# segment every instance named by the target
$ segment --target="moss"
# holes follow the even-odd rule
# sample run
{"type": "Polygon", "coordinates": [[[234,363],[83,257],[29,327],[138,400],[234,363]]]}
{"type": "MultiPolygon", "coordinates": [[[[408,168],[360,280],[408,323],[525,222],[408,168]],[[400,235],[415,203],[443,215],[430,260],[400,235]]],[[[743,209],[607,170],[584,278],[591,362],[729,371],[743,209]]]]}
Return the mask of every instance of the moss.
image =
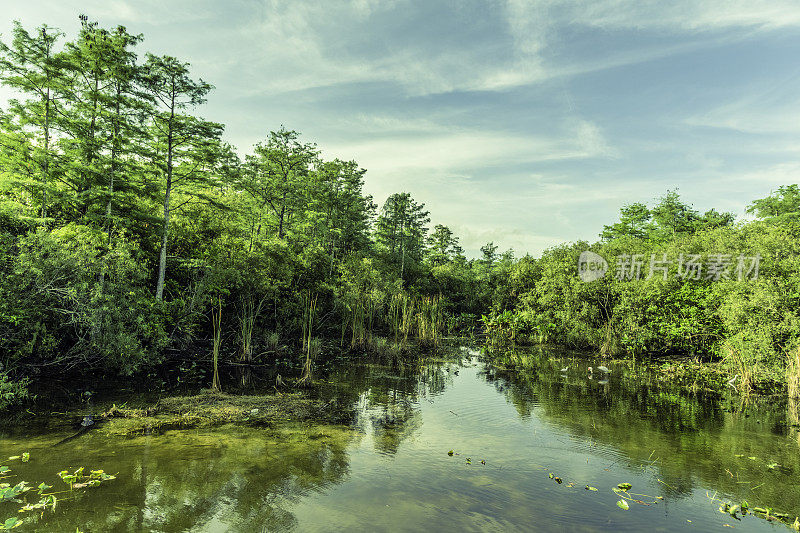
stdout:
{"type": "Polygon", "coordinates": [[[299,392],[241,396],[205,391],[197,395],[170,397],[159,400],[154,406],[144,409],[120,408],[114,405],[99,417],[99,430],[108,435],[120,436],[159,433],[173,429],[205,428],[229,424],[252,426],[270,426],[279,421],[297,421],[334,422],[342,418],[342,411],[336,403],[312,398],[306,393],[299,392]]]}

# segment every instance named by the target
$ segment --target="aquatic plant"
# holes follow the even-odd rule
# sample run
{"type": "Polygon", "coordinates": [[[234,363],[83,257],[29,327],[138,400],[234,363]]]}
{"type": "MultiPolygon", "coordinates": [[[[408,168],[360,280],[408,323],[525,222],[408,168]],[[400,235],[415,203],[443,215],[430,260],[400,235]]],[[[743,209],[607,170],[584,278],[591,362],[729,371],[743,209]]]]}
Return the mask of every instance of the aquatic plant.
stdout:
{"type": "Polygon", "coordinates": [[[222,323],[222,296],[217,296],[217,305],[215,308],[212,301],[212,313],[211,317],[213,332],[212,355],[213,374],[212,383],[212,390],[221,391],[221,387],[218,370],[219,352],[221,343],[222,323]]]}
{"type": "Polygon", "coordinates": [[[444,321],[443,304],[441,294],[433,297],[424,297],[420,299],[419,307],[419,311],[417,315],[417,338],[420,343],[432,345],[438,345],[441,337],[444,326],[444,321]]]}
{"type": "MultiPolygon", "coordinates": [[[[116,479],[115,475],[107,474],[103,469],[91,470],[87,473],[83,466],[73,471],[63,470],[56,474],[69,488],[65,490],[48,491],[54,487],[42,481],[36,486],[24,480],[12,485],[2,481],[11,477],[17,477],[9,466],[0,466],[0,503],[6,502],[12,502],[24,505],[18,509],[18,513],[32,513],[29,518],[10,517],[0,524],[0,530],[10,530],[21,526],[28,521],[36,521],[42,519],[46,510],[55,511],[57,503],[74,499],[86,489],[97,487],[106,482],[116,479]],[[38,500],[26,501],[25,494],[33,494],[34,490],[38,500]]],[[[8,461],[20,460],[23,464],[30,461],[30,455],[27,451],[20,455],[8,457],[8,461]]]]}
{"type": "Polygon", "coordinates": [[[302,346],[305,356],[302,373],[297,384],[308,384],[312,376],[312,361],[320,352],[321,343],[318,339],[312,342],[312,334],[317,302],[317,297],[309,292],[303,294],[302,301],[304,312],[303,319],[301,324],[302,336],[302,346]]]}

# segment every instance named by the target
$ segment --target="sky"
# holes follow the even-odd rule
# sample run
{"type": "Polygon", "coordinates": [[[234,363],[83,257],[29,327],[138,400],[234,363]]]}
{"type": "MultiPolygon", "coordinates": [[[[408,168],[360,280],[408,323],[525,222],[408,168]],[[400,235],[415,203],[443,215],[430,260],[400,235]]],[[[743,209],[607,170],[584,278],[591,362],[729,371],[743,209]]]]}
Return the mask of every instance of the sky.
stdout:
{"type": "MultiPolygon", "coordinates": [[[[637,201],[652,204],[672,188],[701,212],[713,207],[746,218],[745,206],[783,185],[798,182],[800,157],[800,3],[795,0],[652,1],[648,0],[511,0],[500,1],[374,0],[163,0],[1,1],[0,38],[7,39],[14,19],[30,29],[43,23],[60,28],[70,38],[77,36],[80,12],[109,29],[121,24],[146,38],[137,51],[171,55],[192,64],[192,73],[217,87],[195,114],[226,124],[225,138],[243,155],[281,125],[300,132],[304,141],[316,143],[326,159],[355,160],[367,170],[365,188],[380,206],[393,192],[408,192],[431,212],[432,223],[449,225],[471,257],[488,241],[522,255],[574,240],[596,241],[605,224],[616,222],[621,205],[637,201]]],[[[0,108],[9,95],[0,87],[0,108]]]]}

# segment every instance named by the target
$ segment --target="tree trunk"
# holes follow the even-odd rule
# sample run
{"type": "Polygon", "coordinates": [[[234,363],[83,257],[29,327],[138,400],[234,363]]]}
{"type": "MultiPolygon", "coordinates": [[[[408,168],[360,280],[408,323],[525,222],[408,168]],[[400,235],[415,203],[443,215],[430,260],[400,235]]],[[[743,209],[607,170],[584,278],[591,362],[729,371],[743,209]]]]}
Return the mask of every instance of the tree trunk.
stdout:
{"type": "Polygon", "coordinates": [[[156,292],[156,298],[159,302],[163,300],[167,254],[168,237],[169,233],[170,199],[172,183],[173,165],[173,124],[175,105],[175,96],[173,90],[172,101],[172,105],[170,111],[170,118],[168,126],[167,161],[167,178],[164,205],[164,220],[162,240],[159,263],[158,278],[156,292]]]}

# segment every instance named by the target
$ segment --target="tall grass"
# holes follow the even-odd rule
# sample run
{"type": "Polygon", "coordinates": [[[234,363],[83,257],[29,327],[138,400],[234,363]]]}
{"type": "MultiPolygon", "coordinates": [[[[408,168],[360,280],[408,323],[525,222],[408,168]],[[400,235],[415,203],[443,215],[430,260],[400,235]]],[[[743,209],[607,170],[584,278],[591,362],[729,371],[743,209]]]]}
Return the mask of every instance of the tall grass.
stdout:
{"type": "Polygon", "coordinates": [[[302,374],[298,381],[301,385],[309,383],[312,377],[312,361],[319,354],[321,345],[318,339],[313,339],[316,342],[312,342],[312,334],[317,302],[317,296],[310,293],[304,293],[302,297],[303,315],[301,326],[302,336],[302,348],[305,355],[302,374]]]}
{"type": "Polygon", "coordinates": [[[417,314],[417,337],[419,342],[424,344],[437,345],[440,341],[444,325],[444,318],[442,300],[441,296],[422,297],[419,302],[419,311],[417,314]]]}
{"type": "Polygon", "coordinates": [[[251,296],[243,300],[239,319],[240,351],[239,360],[243,362],[248,362],[252,361],[253,355],[253,334],[257,318],[260,314],[266,301],[266,297],[262,298],[256,303],[251,296]]]}
{"type": "Polygon", "coordinates": [[[212,353],[213,375],[211,388],[215,391],[221,391],[221,387],[218,370],[219,354],[221,342],[222,324],[222,297],[217,297],[217,307],[213,307],[213,300],[212,303],[212,326],[213,330],[212,353]]]}

